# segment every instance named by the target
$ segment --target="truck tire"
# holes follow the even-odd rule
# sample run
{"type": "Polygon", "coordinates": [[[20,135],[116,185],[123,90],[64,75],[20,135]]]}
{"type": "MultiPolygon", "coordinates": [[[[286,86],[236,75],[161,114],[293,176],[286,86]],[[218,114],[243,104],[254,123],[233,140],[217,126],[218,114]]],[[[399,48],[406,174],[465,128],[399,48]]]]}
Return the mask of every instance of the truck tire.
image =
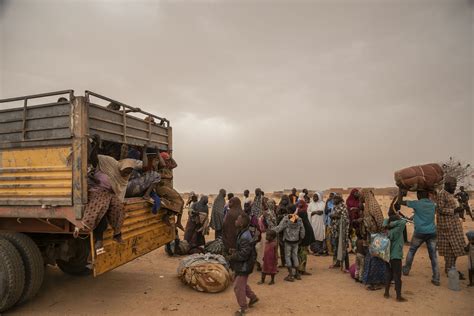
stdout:
{"type": "Polygon", "coordinates": [[[15,246],[21,257],[25,268],[25,283],[22,295],[17,303],[18,304],[22,304],[35,296],[38,292],[43,282],[44,276],[44,261],[41,253],[35,242],[28,236],[22,233],[6,232],[0,232],[0,237],[5,239],[15,246]]]}
{"type": "Polygon", "coordinates": [[[89,263],[88,260],[90,252],[89,238],[83,239],[78,238],[70,240],[69,245],[73,250],[74,255],[66,261],[57,258],[56,263],[60,270],[68,274],[78,276],[84,276],[89,275],[93,272],[88,266],[89,263]]]}
{"type": "Polygon", "coordinates": [[[0,238],[0,313],[6,311],[17,303],[23,293],[25,278],[25,269],[20,255],[13,244],[11,244],[7,239],[0,238]]]}

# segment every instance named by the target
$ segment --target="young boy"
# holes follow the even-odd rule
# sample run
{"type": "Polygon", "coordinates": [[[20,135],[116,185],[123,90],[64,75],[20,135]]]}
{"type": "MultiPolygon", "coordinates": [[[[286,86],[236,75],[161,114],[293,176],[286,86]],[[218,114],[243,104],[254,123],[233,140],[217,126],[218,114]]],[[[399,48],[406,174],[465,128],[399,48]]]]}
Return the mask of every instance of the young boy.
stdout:
{"type": "Polygon", "coordinates": [[[390,287],[392,279],[395,282],[396,298],[398,302],[405,302],[406,300],[401,294],[402,283],[401,278],[402,270],[403,248],[404,243],[403,236],[403,231],[406,225],[406,220],[401,218],[399,215],[391,211],[389,214],[389,219],[384,220],[384,225],[388,230],[388,237],[390,240],[390,263],[387,263],[387,266],[385,280],[385,290],[384,297],[389,298],[390,287]]]}
{"type": "Polygon", "coordinates": [[[471,287],[474,286],[473,280],[474,276],[474,231],[472,230],[471,230],[466,233],[466,235],[468,239],[468,243],[466,247],[466,250],[468,254],[468,258],[469,260],[468,265],[469,281],[469,285],[467,286],[471,287]]]}
{"type": "Polygon", "coordinates": [[[253,272],[254,265],[256,260],[256,254],[254,238],[249,230],[250,219],[248,215],[244,214],[240,214],[235,223],[236,227],[240,230],[237,239],[236,249],[231,251],[231,255],[226,258],[230,264],[232,269],[235,273],[234,288],[235,295],[240,308],[235,314],[236,316],[240,316],[245,314],[248,308],[252,306],[259,301],[259,300],[255,294],[247,284],[249,275],[253,272]],[[250,302],[247,302],[247,298],[249,298],[250,302]]]}
{"type": "Polygon", "coordinates": [[[273,230],[278,233],[283,231],[283,237],[285,253],[285,264],[287,268],[289,273],[287,277],[285,277],[285,281],[293,282],[296,277],[297,280],[301,280],[301,277],[298,271],[299,262],[298,257],[298,246],[299,242],[303,239],[305,235],[305,231],[302,220],[301,218],[294,214],[290,214],[285,216],[277,227],[273,230]]]}
{"type": "Polygon", "coordinates": [[[437,255],[437,238],[435,220],[436,205],[433,201],[429,199],[429,191],[417,191],[417,196],[418,200],[412,201],[404,201],[402,197],[406,196],[406,191],[400,190],[397,204],[406,206],[414,210],[413,220],[415,225],[414,232],[405,264],[402,269],[405,276],[409,275],[415,255],[419,247],[424,243],[426,243],[432,268],[432,284],[436,286],[440,286],[440,277],[438,260],[437,255]]]}
{"type": "Polygon", "coordinates": [[[261,281],[257,284],[264,284],[265,282],[266,275],[271,275],[271,280],[269,286],[275,284],[274,279],[275,275],[277,272],[277,266],[278,258],[277,249],[278,245],[276,239],[277,235],[275,231],[269,230],[266,234],[266,241],[263,258],[263,264],[262,268],[261,281]]]}

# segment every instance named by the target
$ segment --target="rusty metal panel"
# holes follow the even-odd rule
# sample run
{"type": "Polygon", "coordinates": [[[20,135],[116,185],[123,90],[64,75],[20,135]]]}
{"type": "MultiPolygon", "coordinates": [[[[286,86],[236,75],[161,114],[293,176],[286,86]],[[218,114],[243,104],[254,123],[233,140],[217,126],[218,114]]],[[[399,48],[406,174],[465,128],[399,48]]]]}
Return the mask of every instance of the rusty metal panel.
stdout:
{"type": "Polygon", "coordinates": [[[125,206],[126,217],[122,229],[122,236],[125,242],[124,244],[118,244],[112,240],[113,231],[109,228],[104,234],[104,252],[100,254],[93,253],[94,277],[118,267],[162,246],[171,241],[175,238],[175,233],[174,222],[171,220],[172,226],[168,225],[161,220],[161,212],[157,215],[151,214],[151,204],[141,199],[128,199],[125,206]]]}
{"type": "Polygon", "coordinates": [[[121,112],[108,109],[99,105],[93,103],[89,103],[88,111],[89,135],[98,134],[104,140],[133,145],[140,146],[147,144],[153,146],[157,146],[161,149],[168,150],[168,131],[170,127],[161,126],[156,124],[151,124],[151,132],[149,127],[149,123],[139,118],[129,115],[125,115],[121,112]]]}
{"type": "Polygon", "coordinates": [[[71,104],[68,102],[61,103],[50,103],[5,110],[0,112],[0,143],[13,142],[32,141],[37,140],[42,141],[51,139],[72,138],[71,127],[71,104]]]}
{"type": "Polygon", "coordinates": [[[12,149],[5,149],[0,151],[0,205],[72,205],[71,195],[72,187],[72,174],[71,159],[72,149],[69,145],[62,147],[54,147],[23,149],[22,148],[12,149]]]}

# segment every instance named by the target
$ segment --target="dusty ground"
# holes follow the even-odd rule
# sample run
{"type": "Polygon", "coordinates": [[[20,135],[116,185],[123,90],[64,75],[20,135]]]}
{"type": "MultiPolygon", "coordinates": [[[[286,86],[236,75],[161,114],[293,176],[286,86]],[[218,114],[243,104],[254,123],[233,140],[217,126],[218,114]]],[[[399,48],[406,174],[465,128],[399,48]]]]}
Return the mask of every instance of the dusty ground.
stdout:
{"type": "MultiPolygon", "coordinates": [[[[39,295],[32,301],[11,311],[11,315],[96,315],[101,314],[122,315],[231,315],[238,308],[231,286],[224,292],[216,294],[199,293],[182,284],[176,275],[179,258],[170,258],[160,249],[95,279],[91,277],[74,277],[66,275],[54,267],[47,268],[45,283],[39,295]]],[[[310,256],[308,266],[312,275],[294,283],[283,282],[285,272],[281,271],[277,276],[275,285],[256,285],[260,275],[254,273],[250,279],[250,285],[260,298],[260,302],[249,312],[250,315],[369,314],[384,312],[391,315],[404,313],[423,315],[474,315],[474,288],[467,288],[467,281],[461,281],[461,292],[455,292],[448,289],[446,276],[442,273],[441,286],[437,287],[430,284],[431,270],[426,247],[422,246],[417,253],[410,276],[403,278],[403,294],[409,301],[405,303],[398,303],[393,299],[384,299],[382,291],[369,292],[364,286],[354,282],[349,275],[337,270],[328,270],[332,258],[310,256]]],[[[458,268],[467,275],[467,256],[459,259],[458,268]]],[[[469,220],[464,224],[464,230],[474,229],[474,223],[469,220]]],[[[391,200],[387,197],[379,200],[384,206],[391,200]]],[[[444,269],[444,262],[441,257],[440,264],[444,269]]],[[[409,249],[405,245],[405,255],[409,249]]],[[[351,255],[351,263],[355,260],[351,255]]],[[[410,234],[413,227],[409,226],[410,234]]]]}

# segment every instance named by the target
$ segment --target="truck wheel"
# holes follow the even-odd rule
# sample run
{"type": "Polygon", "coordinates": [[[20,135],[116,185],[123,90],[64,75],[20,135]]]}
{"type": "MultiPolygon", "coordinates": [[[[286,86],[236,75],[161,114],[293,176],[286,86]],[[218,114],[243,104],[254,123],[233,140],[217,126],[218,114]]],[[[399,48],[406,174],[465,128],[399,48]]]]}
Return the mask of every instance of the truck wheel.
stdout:
{"type": "Polygon", "coordinates": [[[38,292],[43,282],[44,276],[44,262],[40,251],[35,242],[28,236],[22,233],[4,232],[0,232],[0,237],[5,239],[15,246],[21,257],[25,268],[25,283],[22,295],[17,304],[21,304],[34,297],[38,292]]]}
{"type": "Polygon", "coordinates": [[[17,303],[23,293],[25,278],[25,269],[20,255],[13,244],[11,244],[8,240],[0,238],[0,313],[5,311],[17,303]]]}
{"type": "Polygon", "coordinates": [[[67,261],[59,259],[56,260],[57,266],[65,273],[73,275],[80,276],[90,275],[92,271],[88,266],[88,260],[90,252],[89,238],[83,239],[77,238],[69,241],[69,248],[70,246],[74,255],[67,261]]]}

